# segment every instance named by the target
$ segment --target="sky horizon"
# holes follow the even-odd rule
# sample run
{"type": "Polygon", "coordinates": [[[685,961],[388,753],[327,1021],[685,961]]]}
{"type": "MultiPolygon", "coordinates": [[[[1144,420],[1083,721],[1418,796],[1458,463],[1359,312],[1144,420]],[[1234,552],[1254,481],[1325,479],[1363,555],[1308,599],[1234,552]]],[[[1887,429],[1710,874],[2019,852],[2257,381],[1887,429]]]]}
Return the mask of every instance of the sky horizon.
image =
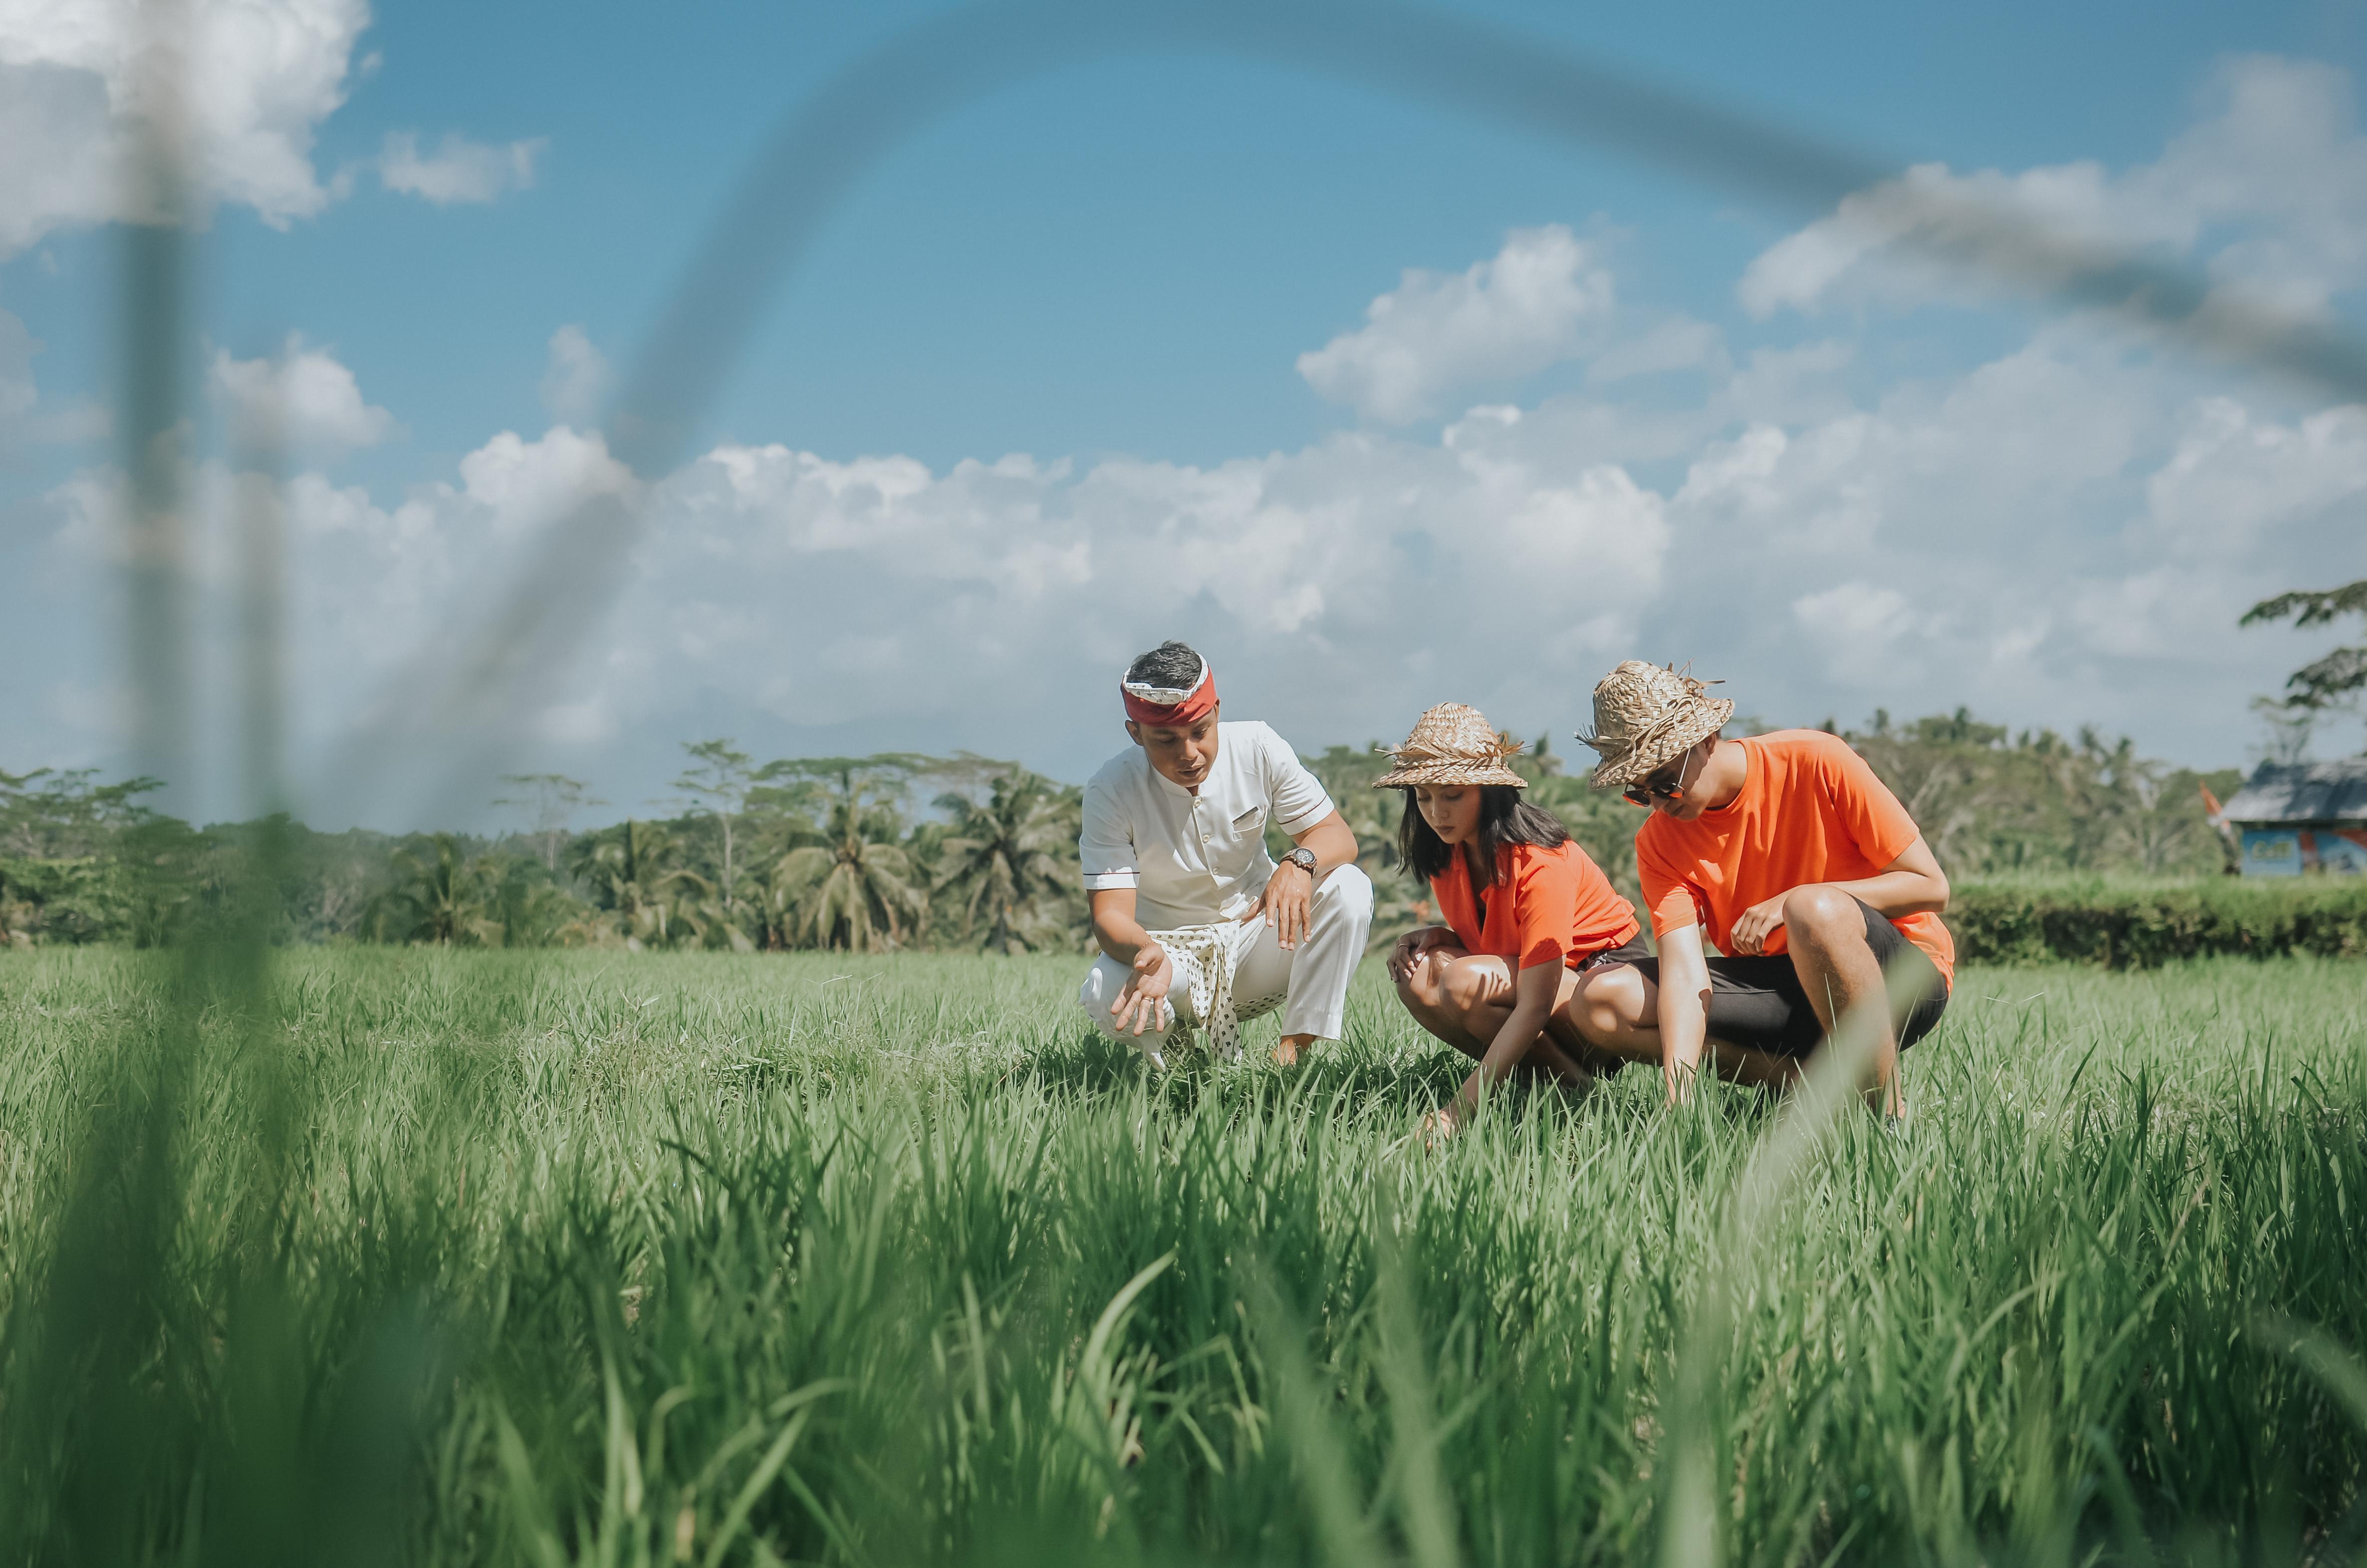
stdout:
{"type": "MultiPolygon", "coordinates": [[[[1124,743],[1111,687],[1131,653],[1177,635],[1208,654],[1232,716],[1264,718],[1303,751],[1399,738],[1422,707],[1455,699],[1580,762],[1588,688],[1621,657],[1687,664],[1771,726],[1969,710],[2010,729],[2095,727],[2180,766],[2247,767],[2265,737],[2248,702],[2350,633],[2236,626],[2256,599],[2366,576],[2367,414],[2304,387],[1916,260],[1884,184],[1806,211],[1300,70],[1199,51],[1065,64],[956,108],[887,155],[740,342],[737,367],[677,463],[636,473],[598,427],[674,282],[772,126],[841,70],[948,7],[730,8],[659,20],[620,7],[370,10],[357,0],[198,4],[198,160],[206,193],[187,355],[198,760],[166,808],[207,821],[236,817],[232,517],[267,491],[290,539],[289,772],[314,826],[498,828],[499,773],[563,771],[623,809],[664,798],[687,741],[728,735],[759,756],[968,749],[1076,782],[1124,743]],[[647,516],[618,583],[532,710],[478,752],[413,745],[338,774],[326,765],[406,695],[404,670],[492,602],[554,516],[605,497],[647,516]],[[275,407],[286,421],[285,472],[266,480],[238,458],[275,407]]],[[[1590,19],[1510,2],[1452,7],[1907,169],[1905,190],[1979,198],[2356,332],[2367,266],[2367,143],[2355,102],[2363,40],[2355,6],[2168,6],[2141,28],[2024,5],[1776,18],[1731,4],[1590,19]]],[[[0,768],[129,766],[119,581],[121,153],[138,85],[123,38],[52,0],[0,18],[0,768]]],[[[2357,751],[2360,723],[2327,724],[2317,755],[2357,751]]]]}

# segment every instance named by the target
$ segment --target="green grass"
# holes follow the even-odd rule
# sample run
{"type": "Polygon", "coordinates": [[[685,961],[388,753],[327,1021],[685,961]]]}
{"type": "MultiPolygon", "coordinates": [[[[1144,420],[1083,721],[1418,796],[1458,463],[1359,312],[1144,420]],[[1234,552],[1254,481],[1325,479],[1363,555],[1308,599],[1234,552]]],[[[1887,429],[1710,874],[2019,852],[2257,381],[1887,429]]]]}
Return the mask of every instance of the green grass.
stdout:
{"type": "Polygon", "coordinates": [[[1720,1231],[1733,1181],[1784,1109],[1738,1091],[1668,1111],[1652,1075],[1631,1070],[1587,1098],[1515,1090],[1448,1149],[1427,1152],[1413,1129],[1464,1069],[1409,1027],[1369,964],[1352,1000],[1348,1040],[1293,1074],[1259,1062],[1148,1079],[1076,1012],[1077,960],[290,952],[258,1007],[235,983],[180,979],[166,956],[51,950],[0,959],[0,1561],[51,1562],[1263,1562],[1568,1563],[1650,1559],[1661,1544],[1680,1364],[1703,1371],[1718,1553],[1735,1562],[2341,1562],[2359,1544],[2367,1415],[2339,1392],[2349,1364],[2293,1325],[2367,1340],[2367,970],[2337,962],[2220,960],[2136,975],[2070,968],[1966,970],[1944,1027],[1907,1058],[1918,1124],[1895,1141],[1852,1111],[1746,1247],[1720,1231]],[[1709,1279],[1735,1307],[1709,1344],[1687,1328],[1709,1279]]]}

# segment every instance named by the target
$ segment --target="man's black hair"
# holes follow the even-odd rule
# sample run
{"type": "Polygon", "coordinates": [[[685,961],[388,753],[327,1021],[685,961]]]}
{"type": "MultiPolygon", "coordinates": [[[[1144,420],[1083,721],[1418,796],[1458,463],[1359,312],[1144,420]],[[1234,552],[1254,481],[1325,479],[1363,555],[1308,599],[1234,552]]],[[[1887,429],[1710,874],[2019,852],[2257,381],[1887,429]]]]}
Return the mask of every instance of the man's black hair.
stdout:
{"type": "MultiPolygon", "coordinates": [[[[1551,813],[1523,800],[1521,789],[1509,785],[1483,785],[1476,843],[1485,885],[1494,885],[1499,848],[1512,843],[1553,848],[1569,841],[1570,835],[1562,823],[1551,813]]],[[[1400,858],[1416,878],[1425,882],[1444,873],[1455,862],[1455,851],[1442,840],[1421,813],[1413,787],[1400,788],[1405,800],[1399,836],[1400,858]]]]}
{"type": "Polygon", "coordinates": [[[1126,678],[1130,683],[1146,684],[1167,689],[1189,689],[1197,681],[1202,666],[1201,656],[1186,643],[1170,639],[1157,648],[1138,655],[1128,667],[1126,678]]]}

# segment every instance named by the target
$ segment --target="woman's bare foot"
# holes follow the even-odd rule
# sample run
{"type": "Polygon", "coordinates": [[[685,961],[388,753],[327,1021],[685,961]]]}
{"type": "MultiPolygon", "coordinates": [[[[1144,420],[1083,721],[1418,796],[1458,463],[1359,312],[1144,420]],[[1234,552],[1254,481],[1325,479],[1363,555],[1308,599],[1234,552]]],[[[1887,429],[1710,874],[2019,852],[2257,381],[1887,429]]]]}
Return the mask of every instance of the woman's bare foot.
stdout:
{"type": "Polygon", "coordinates": [[[1291,1066],[1297,1064],[1301,1050],[1314,1042],[1316,1036],[1304,1034],[1286,1034],[1280,1038],[1273,1054],[1274,1062],[1280,1066],[1291,1066]]]}

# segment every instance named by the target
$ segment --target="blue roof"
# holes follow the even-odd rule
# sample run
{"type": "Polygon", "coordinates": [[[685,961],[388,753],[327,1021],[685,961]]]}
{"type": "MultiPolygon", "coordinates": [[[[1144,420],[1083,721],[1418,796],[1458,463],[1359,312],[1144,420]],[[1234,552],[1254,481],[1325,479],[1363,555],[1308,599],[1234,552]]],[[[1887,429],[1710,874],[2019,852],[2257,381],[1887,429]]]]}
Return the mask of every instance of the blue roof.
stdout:
{"type": "Polygon", "coordinates": [[[2225,815],[2230,823],[2322,823],[2367,821],[2367,756],[2336,761],[2283,765],[2263,762],[2239,791],[2225,803],[2225,815]]]}

